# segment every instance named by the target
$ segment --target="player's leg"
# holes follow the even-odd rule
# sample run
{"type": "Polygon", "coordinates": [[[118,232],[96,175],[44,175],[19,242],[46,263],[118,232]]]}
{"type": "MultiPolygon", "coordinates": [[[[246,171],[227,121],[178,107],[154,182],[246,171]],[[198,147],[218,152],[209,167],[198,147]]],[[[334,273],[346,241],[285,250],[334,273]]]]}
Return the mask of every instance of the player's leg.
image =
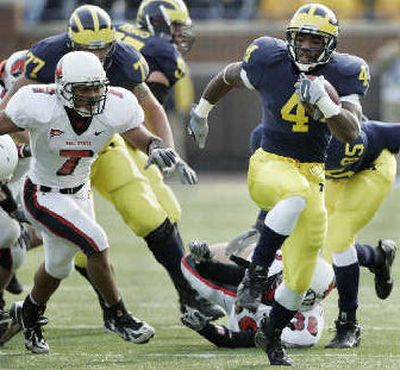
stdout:
{"type": "Polygon", "coordinates": [[[238,304],[252,311],[256,310],[261,298],[261,294],[265,289],[265,284],[269,266],[275,258],[275,254],[294,229],[298,218],[306,205],[304,194],[307,194],[309,186],[307,181],[296,166],[295,161],[268,153],[260,149],[250,158],[248,181],[250,194],[259,207],[268,211],[251,262],[244,279],[238,290],[238,304]]]}
{"type": "MultiPolygon", "coordinates": [[[[365,170],[346,180],[336,181],[328,181],[327,189],[328,219],[328,230],[324,254],[327,259],[332,258],[336,277],[336,282],[339,298],[339,314],[336,323],[336,333],[332,341],[327,344],[327,348],[344,348],[358,346],[361,340],[360,329],[357,320],[359,269],[358,255],[363,256],[363,252],[369,252],[360,245],[357,250],[354,245],[356,234],[371,220],[392,186],[395,176],[396,167],[393,155],[385,151],[376,161],[374,170],[365,170]]],[[[384,280],[390,279],[395,250],[395,246],[387,245],[388,257],[382,265],[382,270],[386,274],[382,282],[384,291],[391,290],[391,284],[389,280],[389,289],[384,280]]]]}
{"type": "Polygon", "coordinates": [[[198,309],[208,316],[217,318],[224,314],[218,307],[210,304],[204,300],[188,285],[181,272],[180,263],[184,253],[184,247],[177,227],[174,223],[181,213],[170,201],[169,209],[176,209],[171,219],[155,194],[149,181],[141,172],[129,153],[123,139],[117,136],[111,142],[100,154],[92,169],[92,184],[101,195],[111,201],[123,218],[125,222],[138,236],[143,237],[155,258],[167,271],[179,295],[181,307],[190,306],[198,309]]]}
{"type": "Polygon", "coordinates": [[[284,281],[275,293],[275,299],[269,316],[264,320],[256,337],[256,343],[266,351],[271,364],[282,365],[290,364],[290,360],[287,356],[281,344],[281,333],[299,309],[304,295],[311,283],[319,250],[323,245],[326,229],[326,210],[324,204],[323,183],[323,170],[321,165],[300,164],[299,169],[308,186],[303,195],[307,205],[300,214],[296,224],[289,237],[285,241],[282,247],[284,267],[284,281]]]}

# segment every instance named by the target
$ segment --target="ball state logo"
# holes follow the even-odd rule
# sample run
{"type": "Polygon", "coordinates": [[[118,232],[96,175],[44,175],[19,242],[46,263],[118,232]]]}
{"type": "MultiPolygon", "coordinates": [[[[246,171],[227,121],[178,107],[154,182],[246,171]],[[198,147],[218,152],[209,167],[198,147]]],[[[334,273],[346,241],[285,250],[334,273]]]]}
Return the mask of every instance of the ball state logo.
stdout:
{"type": "Polygon", "coordinates": [[[51,128],[50,131],[50,138],[57,137],[61,136],[64,132],[65,131],[59,130],[61,129],[51,128]]]}

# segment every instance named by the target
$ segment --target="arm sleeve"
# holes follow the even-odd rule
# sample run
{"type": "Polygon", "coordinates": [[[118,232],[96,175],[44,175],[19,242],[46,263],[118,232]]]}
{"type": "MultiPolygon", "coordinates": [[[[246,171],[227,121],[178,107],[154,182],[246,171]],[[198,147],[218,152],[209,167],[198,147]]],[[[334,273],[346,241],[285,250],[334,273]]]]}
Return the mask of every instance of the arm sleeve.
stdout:
{"type": "Polygon", "coordinates": [[[245,268],[233,264],[229,264],[211,260],[211,261],[202,262],[197,265],[197,269],[202,276],[208,279],[217,283],[223,284],[227,284],[235,286],[239,285],[244,275],[245,268]]]}
{"type": "Polygon", "coordinates": [[[255,346],[254,341],[254,334],[251,330],[245,331],[235,332],[230,330],[224,326],[218,326],[211,323],[208,323],[206,327],[198,332],[198,333],[210,342],[218,347],[227,348],[247,348],[255,346]]]}

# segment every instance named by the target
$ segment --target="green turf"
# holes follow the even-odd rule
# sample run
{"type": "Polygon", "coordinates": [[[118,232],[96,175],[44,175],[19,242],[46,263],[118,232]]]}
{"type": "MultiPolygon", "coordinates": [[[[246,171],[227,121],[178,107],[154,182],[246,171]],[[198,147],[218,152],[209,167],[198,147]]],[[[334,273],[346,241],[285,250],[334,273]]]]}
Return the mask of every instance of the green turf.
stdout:
{"type": "MultiPolygon", "coordinates": [[[[98,219],[108,233],[111,245],[111,256],[116,268],[118,282],[128,307],[139,317],[151,323],[157,331],[156,337],[149,343],[144,345],[130,344],[113,335],[107,335],[102,332],[100,312],[94,297],[87,284],[74,273],[62,285],[51,301],[47,312],[50,322],[46,328],[46,335],[52,351],[47,355],[32,355],[24,349],[22,335],[16,337],[0,349],[0,369],[232,369],[253,369],[264,368],[268,365],[265,355],[257,349],[236,350],[218,349],[181,325],[178,318],[178,308],[174,291],[165,273],[152,258],[142,241],[134,237],[111,207],[100,199],[96,198],[98,219]]],[[[298,369],[400,369],[400,331],[398,311],[400,297],[397,286],[388,301],[381,301],[375,298],[372,275],[364,271],[361,279],[360,318],[364,328],[362,346],[357,349],[339,351],[322,349],[332,335],[328,330],[336,314],[336,292],[326,299],[327,323],[322,340],[314,349],[289,351],[298,369]]],[[[185,212],[181,227],[185,241],[194,238],[204,238],[212,242],[228,239],[244,229],[253,221],[256,210],[247,193],[244,177],[227,178],[207,177],[198,187],[189,189],[179,185],[173,185],[185,212]]],[[[360,241],[372,242],[381,237],[398,239],[399,211],[400,197],[399,190],[394,190],[370,225],[360,234],[360,241]]],[[[30,253],[26,264],[19,274],[27,292],[32,283],[33,272],[42,258],[41,248],[30,253]]],[[[15,298],[7,294],[6,299],[9,304],[15,298]]],[[[396,271],[397,281],[400,274],[396,271]]]]}

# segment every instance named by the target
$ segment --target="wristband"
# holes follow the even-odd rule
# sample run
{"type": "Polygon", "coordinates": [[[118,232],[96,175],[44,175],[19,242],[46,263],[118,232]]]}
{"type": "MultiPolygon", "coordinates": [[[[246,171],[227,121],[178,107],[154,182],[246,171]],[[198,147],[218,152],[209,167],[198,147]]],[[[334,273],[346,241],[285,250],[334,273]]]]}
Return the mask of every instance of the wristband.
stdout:
{"type": "Polygon", "coordinates": [[[337,115],[341,112],[342,107],[333,102],[331,98],[328,96],[323,96],[316,104],[319,109],[325,118],[329,119],[330,118],[337,115]]]}
{"type": "Polygon", "coordinates": [[[206,99],[202,98],[201,98],[197,106],[195,107],[194,112],[196,115],[202,118],[207,118],[208,115],[211,110],[213,109],[214,105],[208,102],[206,99]]]}

